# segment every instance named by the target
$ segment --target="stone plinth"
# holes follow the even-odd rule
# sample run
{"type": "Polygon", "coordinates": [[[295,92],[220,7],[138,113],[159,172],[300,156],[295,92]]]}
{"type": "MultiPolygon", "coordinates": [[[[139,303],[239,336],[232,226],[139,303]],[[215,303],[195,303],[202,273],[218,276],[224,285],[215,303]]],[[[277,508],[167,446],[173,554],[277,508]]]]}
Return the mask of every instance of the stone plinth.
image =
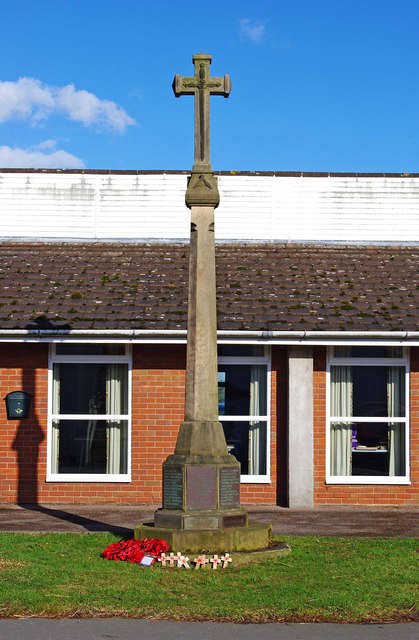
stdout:
{"type": "Polygon", "coordinates": [[[135,538],[139,539],[150,538],[164,539],[168,544],[171,550],[185,552],[217,553],[261,550],[268,548],[270,528],[266,524],[250,523],[245,527],[240,527],[217,530],[181,530],[159,527],[152,524],[145,523],[135,526],[135,538]]]}
{"type": "Polygon", "coordinates": [[[240,506],[240,465],[234,457],[227,453],[223,455],[180,455],[175,453],[163,463],[163,507],[154,513],[154,523],[138,524],[135,528],[135,538],[151,537],[166,540],[172,550],[178,550],[190,552],[222,552],[253,551],[267,548],[269,541],[269,527],[265,524],[249,523],[247,510],[240,506]]]}

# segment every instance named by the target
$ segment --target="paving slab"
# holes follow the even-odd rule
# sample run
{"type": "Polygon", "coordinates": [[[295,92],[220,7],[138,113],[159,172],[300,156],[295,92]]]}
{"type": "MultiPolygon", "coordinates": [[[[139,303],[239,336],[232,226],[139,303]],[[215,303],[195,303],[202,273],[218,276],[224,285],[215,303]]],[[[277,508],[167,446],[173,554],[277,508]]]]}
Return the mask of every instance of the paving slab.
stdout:
{"type": "MultiPolygon", "coordinates": [[[[405,507],[318,507],[314,509],[291,509],[267,506],[246,505],[251,521],[272,524],[274,535],[356,536],[367,537],[419,537],[419,506],[405,507]]],[[[132,536],[134,527],[139,522],[152,522],[154,512],[160,505],[77,504],[46,504],[26,505],[0,504],[0,532],[76,532],[83,533],[108,531],[123,536],[132,536]]]]}

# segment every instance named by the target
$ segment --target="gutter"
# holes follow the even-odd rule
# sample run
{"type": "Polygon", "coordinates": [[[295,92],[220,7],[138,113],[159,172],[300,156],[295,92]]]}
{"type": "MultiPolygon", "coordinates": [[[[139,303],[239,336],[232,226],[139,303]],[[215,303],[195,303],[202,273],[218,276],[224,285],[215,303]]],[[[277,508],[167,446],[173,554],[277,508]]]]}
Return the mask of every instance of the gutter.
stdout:
{"type": "MultiPolygon", "coordinates": [[[[408,343],[415,346],[419,346],[419,331],[280,331],[251,331],[221,330],[216,333],[219,343],[296,345],[294,344],[323,345],[336,343],[349,345],[370,343],[382,345],[391,345],[408,343]]],[[[108,329],[104,330],[88,329],[0,329],[0,342],[59,342],[64,341],[85,342],[89,341],[100,342],[166,343],[186,343],[187,335],[187,330],[133,330],[108,329]]]]}

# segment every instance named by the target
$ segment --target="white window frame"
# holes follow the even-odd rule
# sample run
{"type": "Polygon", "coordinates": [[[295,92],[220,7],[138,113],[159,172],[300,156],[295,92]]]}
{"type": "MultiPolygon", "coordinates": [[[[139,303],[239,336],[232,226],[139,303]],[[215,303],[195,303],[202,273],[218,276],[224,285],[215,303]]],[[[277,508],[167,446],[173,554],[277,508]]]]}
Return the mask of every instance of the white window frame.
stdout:
{"type": "MultiPolygon", "coordinates": [[[[410,454],[409,419],[410,415],[409,402],[410,361],[408,348],[403,347],[403,355],[399,358],[334,357],[334,347],[328,347],[327,353],[326,376],[326,484],[377,485],[410,485],[410,454]],[[331,424],[336,421],[352,423],[360,420],[364,423],[397,422],[405,425],[405,476],[335,476],[330,473],[331,465],[331,424]],[[370,417],[354,416],[346,420],[338,416],[331,416],[331,366],[403,366],[405,370],[405,417],[397,418],[370,417]]],[[[382,345],[365,343],[365,345],[353,345],[356,346],[378,347],[382,345]]]]}
{"type": "MultiPolygon", "coordinates": [[[[56,353],[56,343],[51,343],[49,351],[48,378],[48,419],[47,442],[47,482],[65,482],[78,483],[97,482],[108,483],[112,482],[125,483],[131,482],[131,428],[132,420],[131,416],[132,398],[132,349],[130,344],[124,344],[125,355],[61,355],[56,353]],[[58,363],[109,364],[128,364],[128,413],[116,416],[105,414],[95,414],[95,419],[100,420],[119,419],[127,421],[128,432],[127,437],[127,474],[98,474],[52,473],[52,427],[53,421],[62,419],[61,415],[52,413],[53,381],[53,365],[58,363]]],[[[65,419],[76,419],[80,420],[93,418],[91,414],[65,414],[65,419]]],[[[72,344],[63,341],[59,344],[72,344]]]]}
{"type": "MultiPolygon", "coordinates": [[[[255,416],[245,415],[219,416],[220,423],[227,422],[236,422],[240,421],[247,422],[251,420],[260,420],[266,423],[267,434],[266,441],[266,474],[256,475],[248,475],[242,474],[240,477],[241,484],[269,484],[271,481],[271,375],[272,371],[271,358],[271,351],[269,347],[264,345],[249,345],[252,346],[262,346],[264,350],[264,356],[218,356],[218,365],[237,365],[265,365],[267,369],[267,414],[255,416]]],[[[218,346],[232,346],[234,345],[220,342],[218,346]]],[[[239,345],[245,348],[247,345],[239,345]]],[[[234,346],[239,346],[236,342],[234,346]]]]}

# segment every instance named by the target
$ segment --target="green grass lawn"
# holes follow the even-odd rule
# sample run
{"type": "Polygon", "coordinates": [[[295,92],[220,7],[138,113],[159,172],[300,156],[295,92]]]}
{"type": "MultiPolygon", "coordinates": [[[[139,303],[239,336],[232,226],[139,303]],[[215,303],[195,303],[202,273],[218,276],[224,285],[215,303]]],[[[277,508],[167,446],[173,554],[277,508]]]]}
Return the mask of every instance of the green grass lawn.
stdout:
{"type": "Polygon", "coordinates": [[[0,617],[26,616],[139,617],[247,622],[294,621],[388,622],[417,620],[417,541],[411,539],[325,538],[284,537],[292,549],[291,554],[241,566],[230,565],[226,570],[189,570],[156,566],[146,568],[124,562],[106,561],[99,556],[105,547],[119,538],[109,534],[0,534],[0,617]]]}

